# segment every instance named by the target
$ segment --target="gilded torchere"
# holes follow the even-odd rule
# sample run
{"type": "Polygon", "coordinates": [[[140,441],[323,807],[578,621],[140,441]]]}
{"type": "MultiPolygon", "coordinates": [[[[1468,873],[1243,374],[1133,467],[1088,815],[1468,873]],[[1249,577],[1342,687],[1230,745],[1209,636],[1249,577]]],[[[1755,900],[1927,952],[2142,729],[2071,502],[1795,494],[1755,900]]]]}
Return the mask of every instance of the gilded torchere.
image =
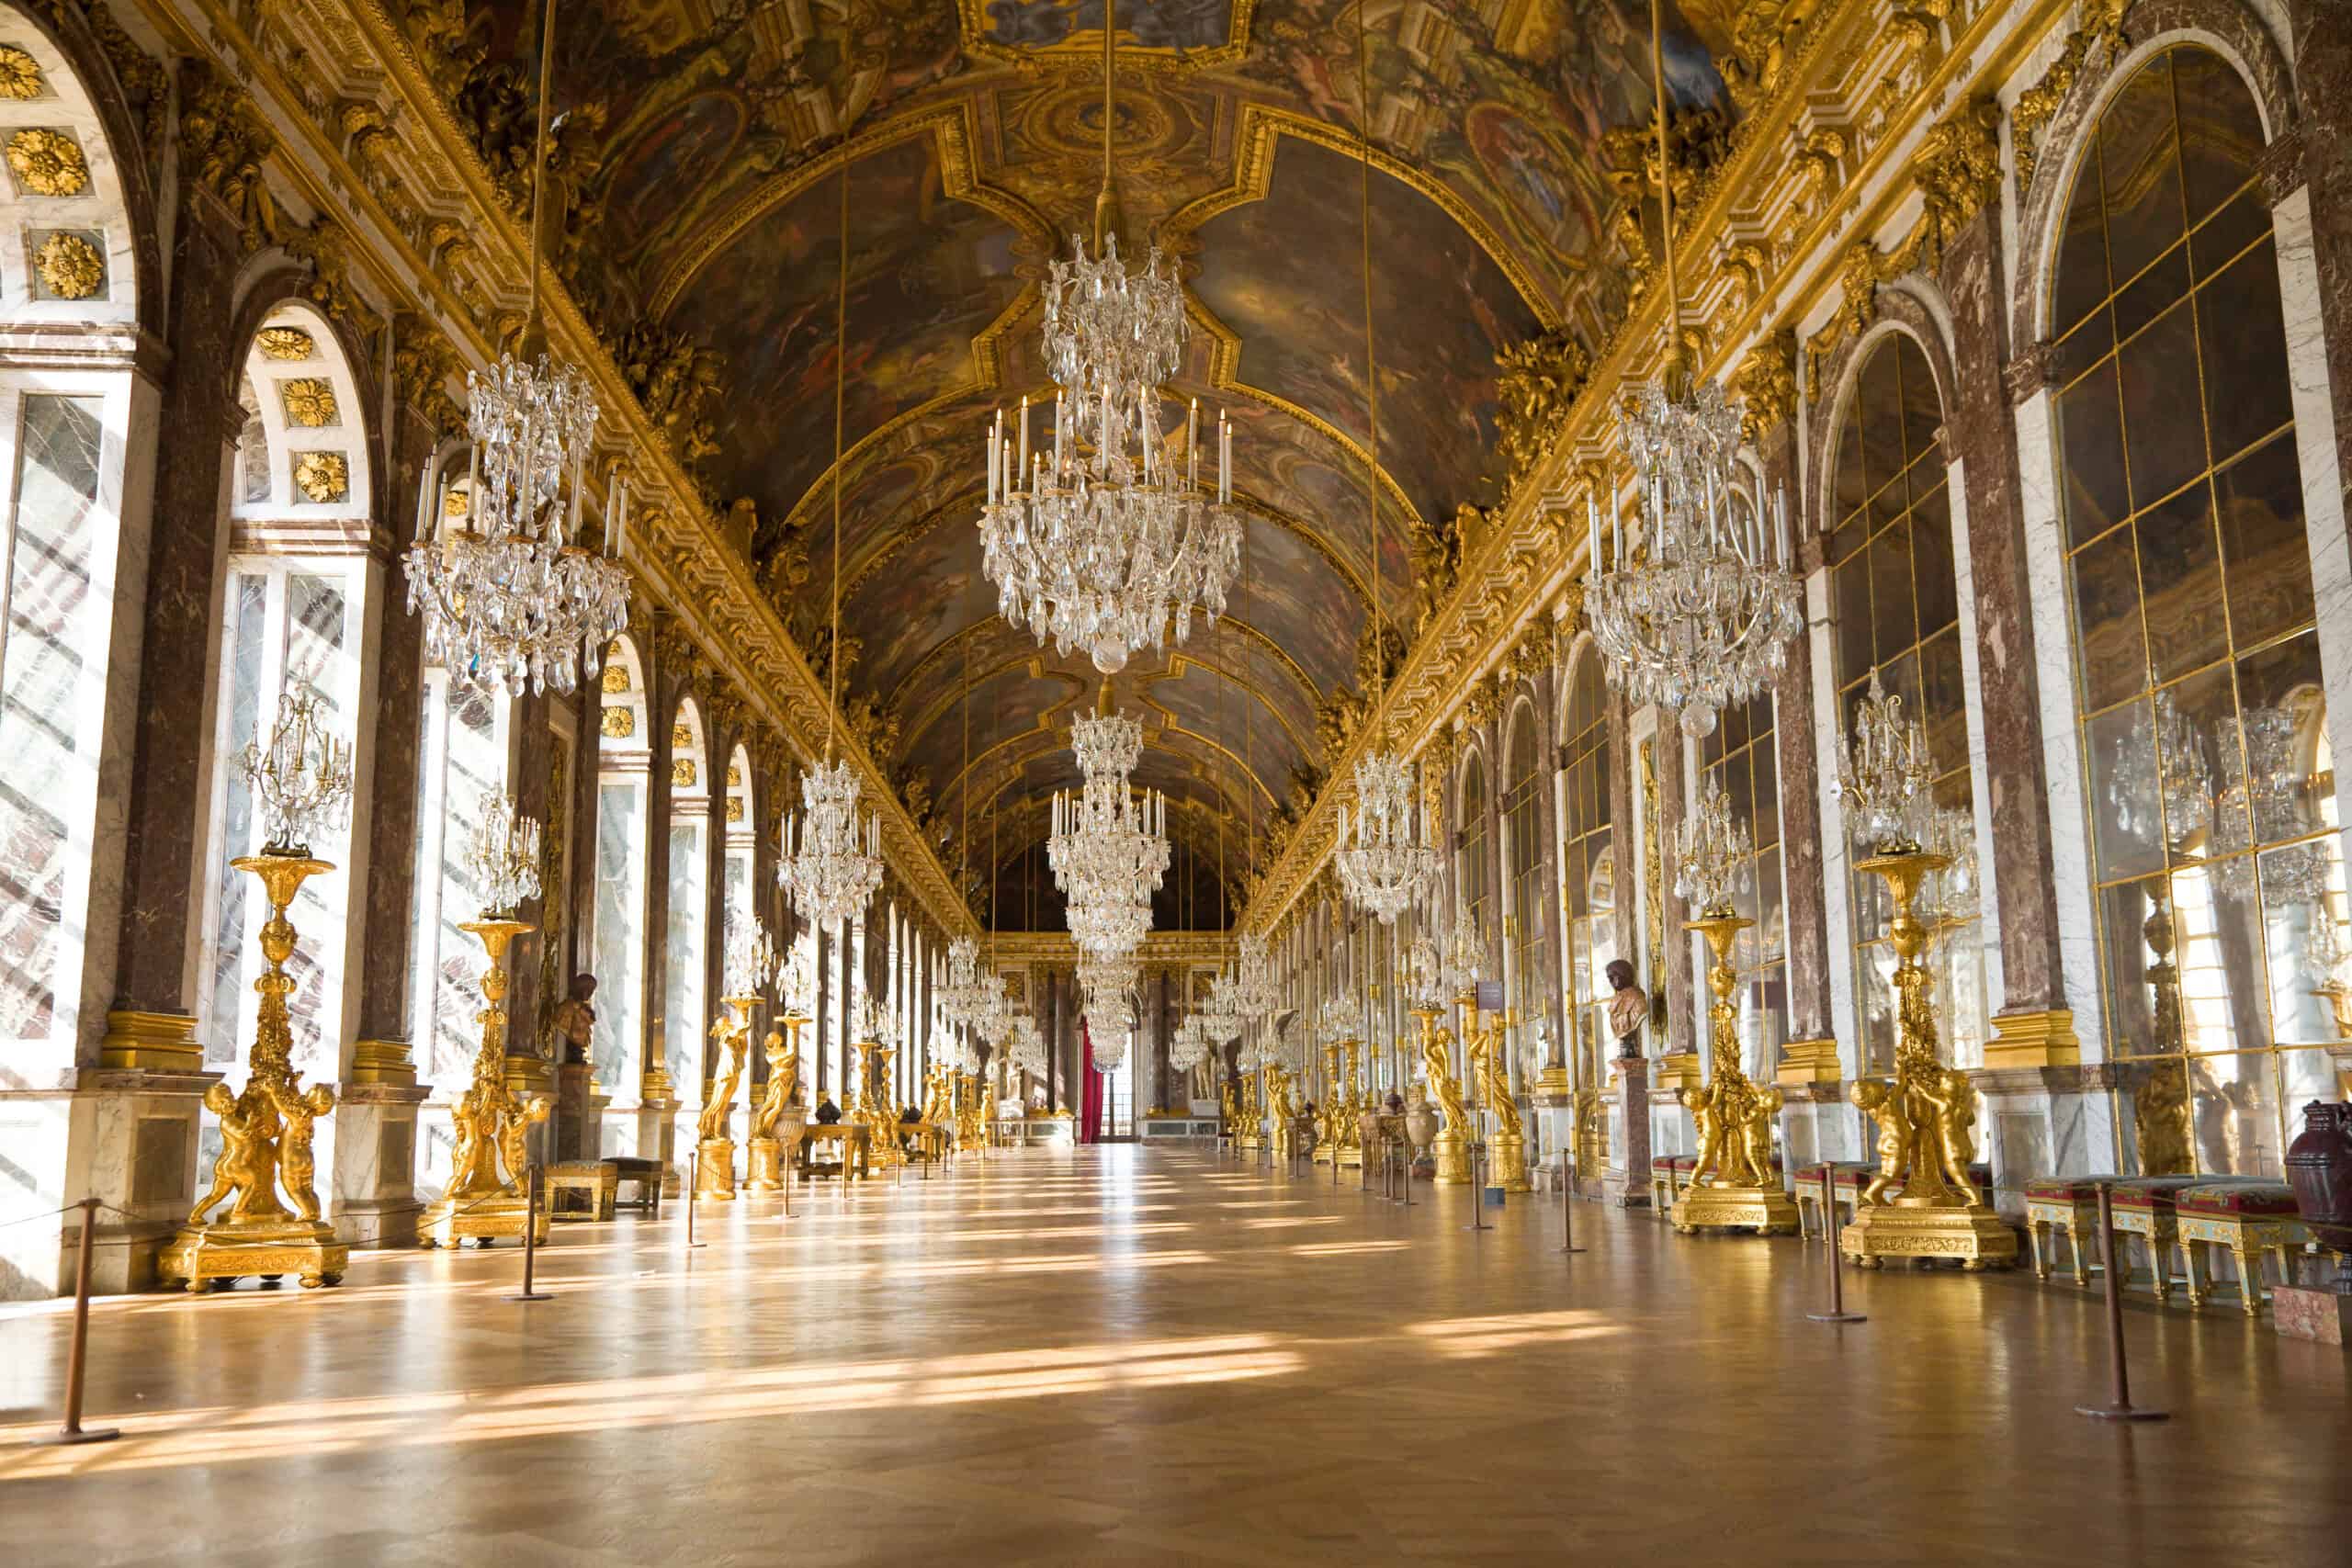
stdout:
{"type": "MultiPolygon", "coordinates": [[[[485,1007],[475,1016],[482,1030],[470,1083],[451,1111],[455,1142],[450,1181],[442,1198],[426,1206],[420,1219],[419,1240],[424,1247],[456,1246],[469,1238],[485,1247],[500,1237],[522,1235],[531,1207],[523,1188],[527,1125],[545,1121],[550,1107],[546,1096],[524,1101],[507,1087],[504,1066],[508,1016],[503,1005],[509,980],[504,959],[514,938],[537,929],[526,921],[492,918],[459,924],[481,941],[490,960],[480,983],[485,1007]]],[[[545,1241],[548,1220],[544,1207],[537,1212],[534,1240],[545,1241]]]]}
{"type": "Polygon", "coordinates": [[[1533,1187],[1526,1170],[1526,1151],[1522,1119],[1510,1092],[1503,1043],[1505,1034],[1502,1013],[1487,1013],[1483,1023],[1475,991],[1465,991],[1458,999],[1463,1010],[1464,1041],[1481,1107],[1495,1117],[1495,1128],[1488,1137],[1488,1183],[1510,1192],[1531,1192],[1533,1187]]]}
{"type": "Polygon", "coordinates": [[[195,1294],[248,1275],[270,1284],[293,1272],[306,1289],[340,1282],[349,1251],[322,1219],[313,1183],[312,1141],[316,1118],[332,1111],[334,1090],[323,1084],[303,1089],[290,1062],[291,1034],[286,998],[296,984],[284,969],[296,946],[296,931],[285,913],[304,879],[334,868],[306,854],[265,854],[232,863],[262,882],[272,913],[259,934],[266,968],[254,985],[261,998],[247,1087],[234,1095],[224,1082],[210,1085],[203,1102],[219,1119],[223,1147],[215,1161],[211,1189],[190,1211],[187,1224],[159,1254],[158,1274],[165,1281],[181,1281],[195,1294]],[[231,1201],[226,1217],[208,1223],[206,1215],[224,1200],[231,1201]],[[277,1199],[282,1179],[292,1213],[277,1199]]]}
{"type": "Polygon", "coordinates": [[[1452,1059],[1453,1032],[1439,1025],[1440,1009],[1417,1007],[1411,1010],[1420,1025],[1420,1047],[1429,1096],[1433,1099],[1443,1122],[1429,1144],[1434,1163],[1434,1182],[1440,1185],[1463,1185],[1470,1183],[1470,1128],[1452,1059]]]}
{"type": "Polygon", "coordinates": [[[284,967],[297,948],[297,931],[286,914],[304,880],[334,868],[311,855],[309,836],[338,819],[352,783],[349,745],[323,733],[317,702],[306,694],[282,694],[266,750],[257,740],[244,751],[242,767],[262,818],[262,852],[232,863],[261,882],[270,912],[258,936],[266,968],[254,984],[260,998],[247,1087],[239,1094],[216,1081],[205,1093],[204,1104],[219,1120],[223,1147],[214,1162],[212,1185],[158,1257],[158,1276],[198,1294],[248,1275],[272,1285],[290,1271],[309,1289],[340,1282],[349,1251],[322,1218],[314,1184],[315,1119],[331,1112],[335,1098],[328,1085],[303,1089],[291,1065],[292,1037],[287,998],[297,984],[284,967]],[[208,1222],[207,1215],[226,1199],[231,1206],[225,1218],[208,1222]],[[281,1181],[292,1213],[277,1198],[281,1181]]]}
{"type": "Polygon", "coordinates": [[[1797,1234],[1798,1211],[1772,1165],[1774,1122],[1784,1100],[1781,1089],[1757,1086],[1742,1069],[1735,994],[1738,979],[1732,957],[1738,933],[1755,923],[1725,909],[1685,923],[1706,939],[1715,960],[1710,970],[1710,1074],[1704,1085],[1681,1089],[1679,1100],[1692,1116],[1701,1142],[1690,1181],[1671,1210],[1672,1224],[1684,1235],[1703,1230],[1754,1230],[1758,1235],[1797,1234]]]}
{"type": "Polygon", "coordinates": [[[760,999],[756,995],[737,995],[721,998],[732,1016],[715,1021],[710,1035],[718,1042],[720,1059],[714,1078],[706,1084],[706,1102],[698,1119],[695,1193],[700,1198],[724,1201],[732,1200],[736,1192],[731,1121],[736,1093],[746,1066],[752,1032],[751,1010],[760,999]]]}
{"type": "Polygon", "coordinates": [[[1955,1260],[1973,1271],[2017,1261],[2016,1233],[1978,1197],[1969,1171],[1973,1157],[1974,1088],[1965,1073],[1943,1066],[1939,1059],[1932,973],[1920,960],[1932,934],[1916,916],[1915,903],[1925,878],[1950,866],[1951,856],[1921,848],[1932,767],[1924,733],[1900,719],[1901,698],[1884,694],[1874,670],[1869,693],[1859,707],[1851,761],[1840,770],[1838,790],[1854,836],[1872,851],[1856,864],[1886,883],[1894,910],[1887,935],[1899,962],[1892,978],[1898,997],[1896,1055],[1893,1080],[1858,1080],[1848,1092],[1852,1102],[1876,1121],[1878,1171],[1860,1195],[1855,1221],[1839,1231],[1839,1249],[1864,1268],[1878,1268],[1889,1257],[1955,1260]]]}
{"type": "Polygon", "coordinates": [[[800,1032],[809,1020],[792,1012],[773,1024],[762,1045],[769,1072],[763,1096],[752,1115],[748,1144],[748,1190],[769,1193],[782,1190],[786,1181],[785,1165],[791,1150],[796,1149],[806,1129],[807,1112],[799,1095],[800,1032]]]}
{"type": "Polygon", "coordinates": [[[1326,1067],[1326,1091],[1317,1105],[1313,1120],[1316,1142],[1312,1156],[1312,1163],[1329,1165],[1337,1158],[1345,1096],[1340,1080],[1340,1045],[1336,1042],[1327,1042],[1323,1047],[1326,1067]]]}

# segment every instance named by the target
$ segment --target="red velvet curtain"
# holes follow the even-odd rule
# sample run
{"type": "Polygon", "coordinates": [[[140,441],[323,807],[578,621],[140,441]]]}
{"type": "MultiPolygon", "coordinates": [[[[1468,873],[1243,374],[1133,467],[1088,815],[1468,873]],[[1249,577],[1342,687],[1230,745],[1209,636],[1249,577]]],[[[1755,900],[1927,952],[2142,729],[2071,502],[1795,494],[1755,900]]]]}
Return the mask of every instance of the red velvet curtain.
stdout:
{"type": "Polygon", "coordinates": [[[1081,1078],[1080,1118],[1078,1133],[1079,1142],[1093,1145],[1101,1140],[1103,1103],[1102,1076],[1094,1069],[1090,1027],[1081,1020],[1081,1049],[1080,1070],[1081,1078]]]}

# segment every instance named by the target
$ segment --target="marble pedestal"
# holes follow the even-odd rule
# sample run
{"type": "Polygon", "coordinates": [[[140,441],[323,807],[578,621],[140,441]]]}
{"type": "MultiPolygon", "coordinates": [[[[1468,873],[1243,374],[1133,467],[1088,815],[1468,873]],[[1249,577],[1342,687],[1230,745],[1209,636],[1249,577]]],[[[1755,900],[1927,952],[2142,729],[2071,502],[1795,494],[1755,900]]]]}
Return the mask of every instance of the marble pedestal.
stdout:
{"type": "Polygon", "coordinates": [[[590,1102],[594,1087],[593,1069],[585,1061],[561,1064],[555,1071],[554,1111],[552,1127],[555,1163],[570,1163],[598,1158],[597,1145],[590,1126],[590,1102]]]}
{"type": "Polygon", "coordinates": [[[2081,1176],[2108,1169],[2117,1146],[2115,1071],[2108,1066],[1984,1067],[1969,1074],[1983,1100],[1979,1126],[1980,1158],[1988,1159],[1993,1170],[1995,1211],[2014,1221],[2023,1221],[2025,1182],[2039,1177],[2081,1176]]]}
{"type": "Polygon", "coordinates": [[[80,1214],[46,1213],[91,1195],[104,1202],[94,1236],[93,1291],[103,1295],[151,1289],[156,1281],[155,1251],[183,1223],[195,1195],[203,1092],[222,1075],[200,1071],[99,1068],[78,1073],[71,1088],[0,1094],[0,1222],[40,1215],[0,1231],[0,1299],[39,1299],[73,1292],[80,1214]]]}
{"type": "Polygon", "coordinates": [[[332,1154],[328,1214],[338,1241],[362,1246],[406,1246],[416,1241],[420,1203],[414,1192],[421,1110],[429,1091],[404,1085],[357,1083],[343,1086],[333,1115],[338,1133],[332,1154]]]}
{"type": "Polygon", "coordinates": [[[1645,1057],[1620,1057],[1610,1062],[1613,1088],[1604,1095],[1604,1112],[1609,1123],[1609,1160],[1600,1180],[1605,1199],[1623,1208],[1650,1206],[1651,1121],[1648,1105],[1649,1063],[1645,1057]]]}

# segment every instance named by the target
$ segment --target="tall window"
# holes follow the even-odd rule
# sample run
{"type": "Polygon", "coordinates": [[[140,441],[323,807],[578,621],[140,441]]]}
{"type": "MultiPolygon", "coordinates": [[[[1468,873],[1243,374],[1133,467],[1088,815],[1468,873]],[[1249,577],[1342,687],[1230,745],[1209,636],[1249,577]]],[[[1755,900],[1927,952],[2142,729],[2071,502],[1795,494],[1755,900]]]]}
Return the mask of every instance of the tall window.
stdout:
{"type": "MultiPolygon", "coordinates": [[[[1840,735],[1850,734],[1855,711],[1876,669],[1886,691],[1902,698],[1905,716],[1923,724],[1935,769],[1934,803],[1948,829],[1964,843],[1973,838],[1973,816],[1952,532],[1946,466],[1935,436],[1943,415],[1926,355],[1908,335],[1894,332],[1880,338],[1867,355],[1838,434],[1827,557],[1833,571],[1835,661],[1840,735]]],[[[1857,870],[1850,878],[1858,1005],[1865,1072],[1892,1070],[1896,1032],[1892,974],[1897,961],[1885,935],[1893,911],[1881,880],[1857,870]]],[[[1938,960],[1951,966],[1950,988],[1982,995],[1981,951],[1973,942],[1940,942],[1938,960]]],[[[1966,1066],[1971,1049],[1955,1040],[1951,1060],[1966,1066]]]]}
{"type": "Polygon", "coordinates": [[[669,839],[669,896],[666,939],[667,987],[664,1000],[665,1063],[674,1080],[692,1083],[693,1104],[704,1104],[703,1089],[712,1066],[706,1029],[709,875],[710,785],[699,712],[690,699],[683,702],[673,723],[669,839]]]}
{"type": "Polygon", "coordinates": [[[2344,947],[2344,886],[2271,214],[2254,172],[2263,141],[2256,103],[2232,66],[2209,51],[2182,46],[2148,61],[2109,105],[2075,179],[2052,280],[2065,546],[2070,567],[2078,710],[2109,1034],[2120,1055],[2186,1053],[2196,1170],[2278,1176],[2287,1109],[2339,1092],[2323,1045],[2337,1032],[2318,989],[2344,947]]]}
{"type": "Polygon", "coordinates": [[[1534,709],[1523,704],[1515,713],[1506,751],[1509,784],[1503,803],[1510,917],[1507,1002],[1523,1020],[1516,1044],[1520,1068],[1526,1068],[1526,1051],[1534,1040],[1537,1022],[1548,1019],[1552,962],[1551,908],[1544,886],[1540,795],[1550,787],[1549,770],[1540,766],[1534,709]]]}
{"type": "MultiPolygon", "coordinates": [[[[634,1108],[640,1100],[644,1065],[644,1005],[648,851],[648,693],[634,645],[625,637],[607,647],[602,673],[598,750],[598,795],[592,966],[598,981],[591,1055],[596,1080],[612,1095],[616,1107],[634,1108]]],[[[636,1119],[623,1116],[606,1122],[615,1138],[634,1145],[636,1119]]],[[[616,1141],[614,1153],[636,1153],[616,1141]]]]}
{"type": "Polygon", "coordinates": [[[1768,1079],[1775,1072],[1786,1033],[1786,928],[1781,889],[1781,824],[1774,733],[1775,704],[1768,692],[1725,710],[1715,730],[1700,742],[1701,763],[1706,779],[1721,783],[1734,820],[1747,830],[1753,849],[1748,889],[1735,896],[1736,912],[1757,923],[1740,935],[1735,953],[1743,983],[1739,1001],[1744,1065],[1751,1076],[1768,1079]]]}
{"type": "Polygon", "coordinates": [[[1615,870],[1611,846],[1611,750],[1609,742],[1607,696],[1599,653],[1588,645],[1573,660],[1562,728],[1565,800],[1562,826],[1562,877],[1576,1076],[1577,1087],[1599,1088],[1605,1080],[1605,1060],[1615,1052],[1605,1023],[1606,1004],[1611,994],[1604,971],[1617,956],[1615,921],[1615,870]]]}

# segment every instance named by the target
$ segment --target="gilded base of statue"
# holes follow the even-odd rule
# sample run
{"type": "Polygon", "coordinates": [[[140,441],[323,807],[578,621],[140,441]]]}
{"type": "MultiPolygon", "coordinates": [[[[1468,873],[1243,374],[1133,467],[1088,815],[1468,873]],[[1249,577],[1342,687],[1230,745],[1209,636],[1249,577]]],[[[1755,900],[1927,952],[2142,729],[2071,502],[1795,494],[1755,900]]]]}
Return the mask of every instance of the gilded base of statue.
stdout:
{"type": "Polygon", "coordinates": [[[761,1193],[773,1193],[782,1190],[786,1185],[783,1166],[783,1145],[778,1139],[755,1137],[747,1142],[747,1177],[744,1186],[747,1191],[761,1193]]]}
{"type": "Polygon", "coordinates": [[[1534,1188],[1527,1173],[1524,1135],[1498,1132],[1488,1139],[1487,1185],[1510,1193],[1532,1193],[1534,1188]]]}
{"type": "Polygon", "coordinates": [[[735,1145],[731,1138],[702,1139],[697,1145],[695,1165],[695,1195],[699,1200],[724,1201],[732,1200],[736,1194],[734,1166],[735,1145]]]}
{"type": "Polygon", "coordinates": [[[1839,1244],[1842,1254],[1861,1268],[1880,1268],[1886,1258],[1959,1261],[1966,1270],[1975,1273],[1990,1266],[2013,1267],[2018,1258],[2018,1235],[1994,1210],[1982,1204],[1905,1207],[1899,1198],[1892,1203],[1861,1207],[1853,1222],[1840,1229],[1839,1244]]]}
{"type": "MultiPolygon", "coordinates": [[[[521,1238],[529,1217],[530,1204],[521,1191],[502,1191],[477,1198],[446,1197],[427,1205],[420,1216],[418,1240],[425,1247],[459,1246],[468,1239],[486,1247],[501,1239],[521,1238]]],[[[544,1205],[538,1213],[533,1241],[543,1246],[548,1235],[548,1216],[544,1205]]]]}
{"type": "Polygon", "coordinates": [[[1472,1179],[1469,1152],[1465,1143],[1456,1134],[1450,1132],[1439,1132],[1429,1145],[1434,1165],[1433,1183],[1442,1186],[1468,1185],[1472,1179]]]}
{"type": "Polygon", "coordinates": [[[1706,1231],[1751,1231],[1759,1235],[1797,1235],[1800,1229],[1799,1215],[1792,1196],[1779,1185],[1746,1186],[1706,1186],[1688,1188],[1673,1205],[1669,1215],[1676,1231],[1686,1235],[1706,1231]]]}
{"type": "Polygon", "coordinates": [[[347,1267],[349,1246],[335,1239],[332,1225],[288,1215],[272,1219],[216,1223],[183,1227],[160,1251],[157,1263],[158,1280],[167,1285],[181,1285],[190,1293],[202,1293],[242,1278],[254,1277],[269,1285],[292,1273],[305,1289],[339,1284],[347,1267]]]}
{"type": "Polygon", "coordinates": [[[1360,1143],[1352,1142],[1333,1146],[1332,1155],[1340,1169],[1360,1169],[1363,1161],[1363,1151],[1360,1143]]]}

